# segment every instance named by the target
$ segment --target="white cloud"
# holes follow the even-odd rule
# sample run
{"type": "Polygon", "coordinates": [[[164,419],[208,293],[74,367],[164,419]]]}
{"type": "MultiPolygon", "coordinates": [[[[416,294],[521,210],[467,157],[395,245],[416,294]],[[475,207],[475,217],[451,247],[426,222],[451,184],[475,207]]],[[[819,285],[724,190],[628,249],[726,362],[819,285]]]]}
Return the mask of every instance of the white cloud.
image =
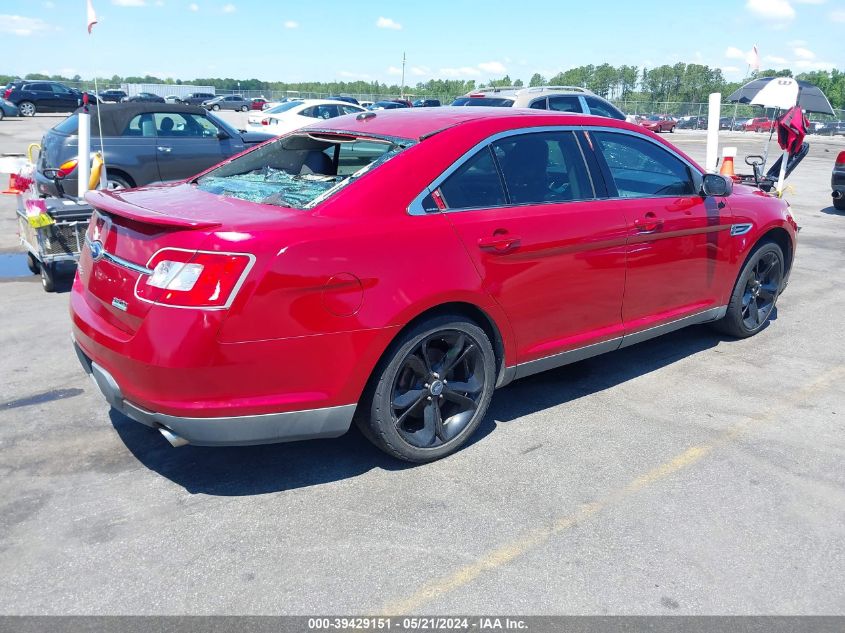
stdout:
{"type": "Polygon", "coordinates": [[[796,60],[790,65],[796,68],[804,70],[825,70],[830,71],[836,68],[838,66],[831,62],[825,62],[814,60],[796,60]]]}
{"type": "Polygon", "coordinates": [[[734,72],[739,72],[740,70],[738,67],[734,66],[725,66],[721,69],[725,72],[733,73],[734,72]]]}
{"type": "Polygon", "coordinates": [[[188,5],[188,9],[193,12],[198,12],[199,10],[199,5],[196,3],[192,3],[188,5]]]}
{"type": "Polygon", "coordinates": [[[423,66],[412,66],[410,69],[410,73],[415,76],[423,76],[430,75],[430,68],[423,66]]]}
{"type": "Polygon", "coordinates": [[[488,73],[506,73],[506,67],[501,63],[497,61],[481,63],[478,66],[481,71],[488,73]]]}
{"type": "Polygon", "coordinates": [[[164,0],[156,0],[155,2],[155,6],[160,7],[166,6],[164,0]]]}
{"type": "Polygon", "coordinates": [[[20,36],[29,36],[41,32],[55,30],[55,28],[42,20],[38,18],[33,18],[17,15],[4,15],[0,14],[0,33],[7,33],[20,36]]]}
{"type": "Polygon", "coordinates": [[[763,20],[776,21],[791,20],[796,16],[795,11],[791,5],[787,0],[747,0],[746,8],[763,20]]]}
{"type": "Polygon", "coordinates": [[[440,75],[446,77],[458,78],[467,77],[477,77],[481,75],[481,71],[476,67],[462,66],[464,67],[448,68],[441,68],[439,71],[440,75]]]}
{"type": "Polygon", "coordinates": [[[225,5],[222,8],[222,12],[228,14],[235,13],[237,10],[236,6],[230,3],[225,5]]]}
{"type": "Polygon", "coordinates": [[[784,65],[787,64],[787,59],[783,57],[771,55],[764,56],[765,61],[780,65],[784,65]]]}
{"type": "Polygon", "coordinates": [[[398,76],[402,74],[402,70],[400,68],[393,66],[389,66],[386,72],[390,75],[398,76]]]}
{"type": "Polygon", "coordinates": [[[376,22],[376,26],[383,29],[400,30],[402,29],[402,25],[396,22],[392,18],[379,17],[376,22]]]}
{"type": "Polygon", "coordinates": [[[745,59],[746,53],[737,47],[729,46],[725,51],[724,56],[729,59],[745,59]]]}
{"type": "Polygon", "coordinates": [[[286,20],[283,24],[284,28],[289,29],[296,29],[300,26],[298,22],[293,20],[286,20]]]}
{"type": "Polygon", "coordinates": [[[793,49],[794,54],[800,59],[811,60],[815,58],[815,53],[808,49],[800,47],[797,47],[793,49]]]}
{"type": "Polygon", "coordinates": [[[146,6],[146,0],[112,0],[112,4],[117,6],[128,7],[141,7],[146,6]]]}
{"type": "Polygon", "coordinates": [[[56,7],[55,3],[49,0],[43,3],[44,8],[49,9],[53,9],[56,7]]]}
{"type": "Polygon", "coordinates": [[[830,13],[830,19],[835,22],[841,23],[845,23],[845,10],[837,10],[830,13]]]}

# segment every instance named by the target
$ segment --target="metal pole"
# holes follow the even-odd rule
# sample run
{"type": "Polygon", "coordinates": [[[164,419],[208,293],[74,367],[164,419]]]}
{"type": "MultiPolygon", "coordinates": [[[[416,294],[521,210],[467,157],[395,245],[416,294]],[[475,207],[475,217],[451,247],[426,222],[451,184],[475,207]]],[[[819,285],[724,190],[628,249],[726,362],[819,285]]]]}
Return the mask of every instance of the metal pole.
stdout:
{"type": "Polygon", "coordinates": [[[404,51],[403,52],[402,72],[401,85],[400,94],[400,98],[404,99],[404,83],[405,73],[406,59],[406,55],[404,51]]]}
{"type": "Polygon", "coordinates": [[[83,92],[83,109],[78,115],[78,130],[77,134],[78,138],[77,174],[78,178],[78,197],[82,198],[88,190],[88,183],[90,175],[90,115],[88,109],[88,94],[83,92]]]}
{"type": "Polygon", "coordinates": [[[713,93],[709,95],[709,104],[707,134],[705,167],[707,171],[712,172],[716,169],[718,158],[718,142],[719,122],[721,107],[721,93],[713,93]]]}

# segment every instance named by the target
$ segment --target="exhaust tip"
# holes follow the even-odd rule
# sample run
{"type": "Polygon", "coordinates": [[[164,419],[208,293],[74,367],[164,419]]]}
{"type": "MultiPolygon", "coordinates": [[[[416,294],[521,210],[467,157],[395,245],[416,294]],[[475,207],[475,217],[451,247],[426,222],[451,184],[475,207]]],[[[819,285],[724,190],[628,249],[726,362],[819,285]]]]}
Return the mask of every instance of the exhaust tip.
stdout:
{"type": "Polygon", "coordinates": [[[165,439],[174,447],[179,447],[184,446],[189,444],[189,441],[182,437],[174,433],[169,429],[162,426],[158,429],[165,439]]]}

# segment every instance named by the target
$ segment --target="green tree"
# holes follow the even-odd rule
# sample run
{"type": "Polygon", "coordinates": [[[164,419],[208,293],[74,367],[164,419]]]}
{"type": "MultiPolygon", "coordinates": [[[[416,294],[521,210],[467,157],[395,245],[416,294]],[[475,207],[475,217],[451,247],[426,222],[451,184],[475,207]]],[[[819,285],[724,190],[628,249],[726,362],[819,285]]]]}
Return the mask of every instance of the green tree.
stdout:
{"type": "Polygon", "coordinates": [[[547,84],[546,79],[542,75],[538,73],[534,73],[529,81],[529,87],[537,87],[542,86],[547,84]]]}

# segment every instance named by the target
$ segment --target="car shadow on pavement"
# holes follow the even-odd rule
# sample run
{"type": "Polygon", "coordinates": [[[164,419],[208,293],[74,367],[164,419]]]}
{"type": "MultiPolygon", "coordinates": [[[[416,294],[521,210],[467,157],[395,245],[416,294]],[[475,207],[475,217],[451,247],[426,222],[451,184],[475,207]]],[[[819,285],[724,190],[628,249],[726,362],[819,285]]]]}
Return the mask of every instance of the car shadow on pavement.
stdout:
{"type": "MultiPolygon", "coordinates": [[[[417,467],[389,457],[370,444],[355,427],[340,438],[258,446],[217,448],[190,446],[174,449],[159,433],[112,410],[110,414],[112,424],[127,447],[142,464],[190,492],[219,496],[242,496],[278,492],[333,482],[358,476],[376,468],[391,471],[417,467]]],[[[474,444],[495,431],[497,424],[516,421],[527,415],[599,392],[637,376],[648,374],[676,361],[714,347],[726,339],[707,326],[695,326],[625,349],[519,380],[495,394],[492,406],[468,444],[474,444]]]]}
{"type": "Polygon", "coordinates": [[[845,211],[841,211],[836,209],[833,205],[824,208],[819,211],[824,214],[840,216],[845,216],[845,211]]]}

